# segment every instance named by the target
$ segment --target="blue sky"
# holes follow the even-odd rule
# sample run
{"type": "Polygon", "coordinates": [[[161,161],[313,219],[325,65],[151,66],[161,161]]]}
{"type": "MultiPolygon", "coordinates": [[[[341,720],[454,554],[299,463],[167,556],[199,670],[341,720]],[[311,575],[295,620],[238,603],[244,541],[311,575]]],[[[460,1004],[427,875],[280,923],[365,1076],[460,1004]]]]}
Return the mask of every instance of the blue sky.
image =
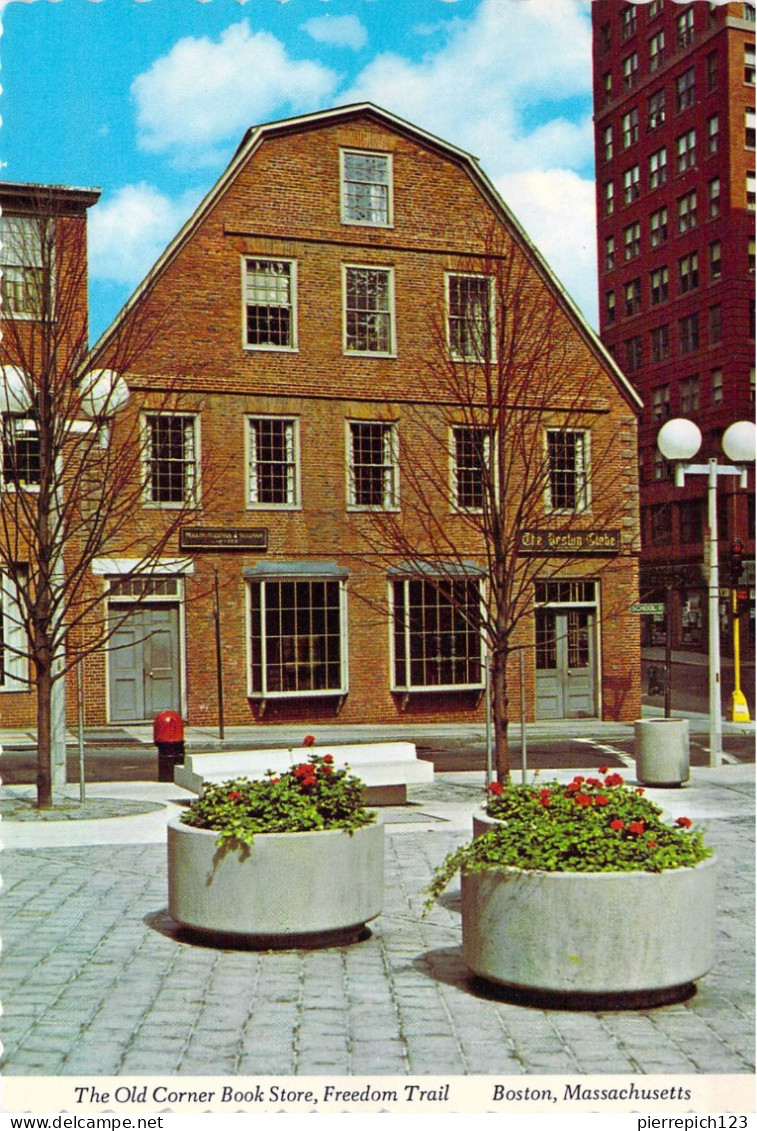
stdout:
{"type": "Polygon", "coordinates": [[[91,330],[95,337],[107,326],[173,235],[223,170],[248,126],[355,101],[370,100],[477,156],[485,170],[593,325],[596,321],[596,290],[589,0],[99,0],[0,0],[3,31],[0,47],[2,78],[0,157],[3,179],[101,187],[101,202],[90,211],[91,330]]]}

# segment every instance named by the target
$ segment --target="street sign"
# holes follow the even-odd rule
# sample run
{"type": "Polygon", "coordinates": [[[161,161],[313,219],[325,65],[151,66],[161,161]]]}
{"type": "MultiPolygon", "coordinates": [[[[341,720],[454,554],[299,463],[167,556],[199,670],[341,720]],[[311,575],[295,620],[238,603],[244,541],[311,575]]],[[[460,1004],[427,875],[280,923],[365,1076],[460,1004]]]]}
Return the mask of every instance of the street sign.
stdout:
{"type": "Polygon", "coordinates": [[[665,607],[664,603],[654,603],[649,602],[645,603],[635,603],[631,605],[630,610],[631,614],[636,615],[654,615],[659,616],[664,615],[665,607]]]}

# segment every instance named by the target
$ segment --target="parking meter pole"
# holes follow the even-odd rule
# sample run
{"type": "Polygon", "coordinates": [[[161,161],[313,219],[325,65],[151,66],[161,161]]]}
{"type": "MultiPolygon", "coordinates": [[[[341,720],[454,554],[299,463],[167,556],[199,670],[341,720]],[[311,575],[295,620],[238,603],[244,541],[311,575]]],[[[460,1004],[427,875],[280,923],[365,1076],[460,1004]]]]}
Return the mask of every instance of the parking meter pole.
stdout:
{"type": "Polygon", "coordinates": [[[157,747],[158,755],[158,782],[174,782],[173,773],[175,765],[183,762],[185,750],[184,737],[184,723],[179,713],[174,711],[164,711],[155,717],[153,728],[153,740],[157,747]]]}

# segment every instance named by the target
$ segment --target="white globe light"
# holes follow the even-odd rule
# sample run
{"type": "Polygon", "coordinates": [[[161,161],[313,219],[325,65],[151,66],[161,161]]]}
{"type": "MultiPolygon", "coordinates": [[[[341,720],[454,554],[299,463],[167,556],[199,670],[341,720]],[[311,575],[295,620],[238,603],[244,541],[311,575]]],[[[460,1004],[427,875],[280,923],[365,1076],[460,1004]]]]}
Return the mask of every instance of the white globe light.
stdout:
{"type": "Polygon", "coordinates": [[[748,421],[740,421],[729,426],[722,438],[722,447],[727,457],[735,463],[741,464],[755,460],[755,423],[748,421]]]}
{"type": "Polygon", "coordinates": [[[82,410],[93,418],[112,417],[125,404],[129,397],[129,389],[122,377],[112,370],[94,370],[87,373],[80,384],[82,410]]]}
{"type": "Polygon", "coordinates": [[[31,380],[22,370],[14,366],[7,365],[0,367],[0,413],[21,414],[26,412],[32,404],[31,387],[31,380]]]}
{"type": "Polygon", "coordinates": [[[700,429],[693,421],[681,418],[674,418],[663,425],[658,434],[657,445],[663,456],[670,461],[684,461],[693,458],[701,446],[702,436],[700,429]]]}

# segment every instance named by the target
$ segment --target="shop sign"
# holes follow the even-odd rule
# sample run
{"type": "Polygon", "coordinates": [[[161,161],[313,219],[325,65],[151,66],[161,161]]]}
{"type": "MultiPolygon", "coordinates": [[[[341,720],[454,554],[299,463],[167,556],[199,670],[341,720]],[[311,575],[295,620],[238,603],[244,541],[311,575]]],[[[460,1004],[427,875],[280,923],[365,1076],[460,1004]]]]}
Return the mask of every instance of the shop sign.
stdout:
{"type": "Polygon", "coordinates": [[[184,550],[243,550],[266,551],[268,546],[268,528],[230,528],[185,526],[180,528],[180,548],[184,550]]]}
{"type": "Polygon", "coordinates": [[[614,554],[621,552],[620,530],[577,530],[565,531],[540,529],[528,529],[521,531],[518,552],[524,554],[567,555],[614,554]]]}

